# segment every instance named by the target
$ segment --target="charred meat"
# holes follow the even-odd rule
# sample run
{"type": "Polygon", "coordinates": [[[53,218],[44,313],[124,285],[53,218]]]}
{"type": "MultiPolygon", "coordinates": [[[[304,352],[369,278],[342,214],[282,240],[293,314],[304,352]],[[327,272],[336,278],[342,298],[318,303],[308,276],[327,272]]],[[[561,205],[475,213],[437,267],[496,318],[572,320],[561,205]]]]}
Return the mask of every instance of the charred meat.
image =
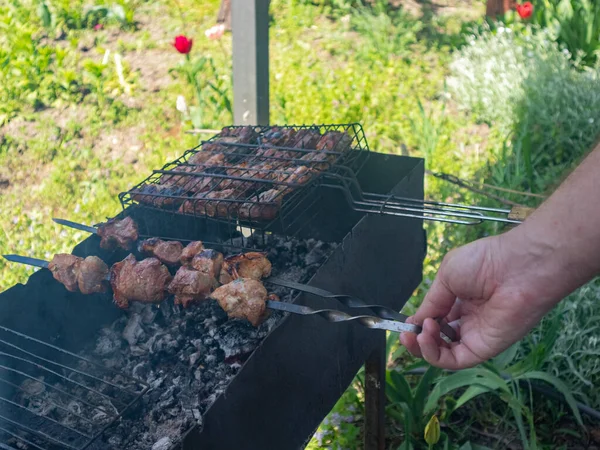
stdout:
{"type": "Polygon", "coordinates": [[[239,278],[245,278],[259,280],[270,275],[272,266],[270,261],[266,258],[266,253],[256,252],[247,252],[225,258],[221,270],[219,280],[221,284],[227,284],[239,278]]]}
{"type": "Polygon", "coordinates": [[[79,292],[86,294],[105,292],[107,288],[108,267],[101,259],[95,256],[88,256],[85,259],[71,254],[56,254],[50,262],[48,267],[56,280],[60,282],[71,292],[79,292]]]}
{"type": "Polygon", "coordinates": [[[105,223],[98,226],[98,234],[101,238],[100,246],[105,249],[113,249],[120,247],[127,250],[131,249],[132,245],[138,238],[138,229],[136,224],[131,217],[127,217],[121,220],[117,219],[112,219],[105,223]]]}
{"type": "Polygon", "coordinates": [[[189,265],[192,261],[195,256],[204,250],[203,242],[199,241],[192,241],[185,247],[181,253],[180,261],[181,265],[189,265]]]}
{"type": "Polygon", "coordinates": [[[186,200],[180,207],[179,212],[190,214],[203,214],[212,217],[235,217],[240,204],[238,202],[226,201],[235,199],[239,197],[241,193],[234,189],[225,189],[225,190],[199,194],[189,200],[186,200]]]}
{"type": "Polygon", "coordinates": [[[265,288],[261,282],[253,279],[239,278],[234,281],[218,288],[212,293],[211,297],[217,300],[222,309],[227,313],[230,318],[235,318],[248,320],[255,327],[259,325],[266,319],[267,315],[266,301],[268,296],[265,288]]]}
{"type": "Polygon", "coordinates": [[[88,256],[79,263],[77,278],[77,282],[79,289],[82,294],[88,294],[106,292],[108,285],[108,280],[109,268],[101,259],[95,256],[88,256]]]}
{"type": "Polygon", "coordinates": [[[147,256],[154,256],[163,263],[170,266],[174,266],[179,265],[183,250],[182,242],[176,241],[164,241],[158,238],[150,238],[140,242],[138,245],[138,251],[147,256]]]}
{"type": "Polygon", "coordinates": [[[127,308],[130,301],[137,301],[147,303],[159,303],[166,298],[167,288],[172,279],[167,267],[160,262],[157,258],[151,257],[138,262],[132,254],[131,254],[122,261],[113,265],[111,269],[111,284],[113,291],[115,303],[121,308],[127,308]]]}
{"type": "Polygon", "coordinates": [[[215,153],[203,151],[199,152],[194,154],[188,159],[188,163],[190,164],[202,166],[202,168],[227,165],[224,153],[215,153]]]}
{"type": "Polygon", "coordinates": [[[49,263],[48,267],[55,279],[64,285],[67,290],[71,292],[77,292],[78,288],[77,276],[79,272],[79,267],[83,259],[74,255],[68,254],[56,254],[49,263]]]}
{"type": "Polygon", "coordinates": [[[138,187],[132,190],[132,199],[136,201],[153,207],[166,209],[175,208],[179,206],[183,202],[183,198],[186,194],[185,190],[177,186],[166,184],[149,184],[138,187]]]}
{"type": "Polygon", "coordinates": [[[224,259],[223,255],[219,252],[211,249],[205,249],[194,257],[191,263],[191,266],[198,271],[206,274],[216,280],[218,279],[221,271],[224,259]]]}
{"type": "MultiPolygon", "coordinates": [[[[256,200],[242,204],[237,215],[242,219],[267,221],[275,219],[276,217],[283,199],[284,191],[277,189],[271,189],[261,193],[257,196],[256,200]]],[[[253,196],[251,200],[255,200],[253,196]]]]}
{"type": "Polygon", "coordinates": [[[343,152],[349,149],[352,139],[346,132],[334,131],[329,131],[322,136],[316,146],[316,150],[343,152]]]}
{"type": "Polygon", "coordinates": [[[174,303],[187,307],[194,302],[205,300],[209,295],[214,286],[214,278],[207,274],[182,265],[177,271],[175,276],[168,287],[169,292],[175,296],[174,303]]]}

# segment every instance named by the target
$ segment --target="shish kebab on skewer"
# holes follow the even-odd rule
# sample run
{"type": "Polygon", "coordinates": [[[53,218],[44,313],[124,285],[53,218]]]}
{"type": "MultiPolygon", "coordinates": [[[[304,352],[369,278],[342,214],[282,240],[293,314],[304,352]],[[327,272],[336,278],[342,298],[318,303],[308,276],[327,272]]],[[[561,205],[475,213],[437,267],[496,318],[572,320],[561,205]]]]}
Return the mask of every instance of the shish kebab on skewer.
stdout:
{"type": "MultiPolygon", "coordinates": [[[[177,258],[182,265],[207,273],[211,267],[221,266],[220,276],[212,278],[225,284],[239,277],[259,279],[270,276],[270,263],[262,253],[252,252],[233,256],[223,259],[223,255],[213,250],[205,250],[201,241],[192,241],[185,248],[179,241],[166,241],[156,238],[151,238],[140,242],[137,247],[140,253],[155,257],[169,266],[177,265],[177,258]],[[268,269],[262,266],[268,263],[268,269]]],[[[268,307],[303,315],[319,314],[328,320],[336,322],[340,321],[357,320],[367,327],[387,329],[393,331],[405,331],[420,332],[420,327],[404,323],[407,317],[390,308],[379,305],[371,305],[353,296],[334,294],[314,287],[270,277],[264,280],[269,283],[327,298],[336,299],[348,307],[373,311],[377,317],[367,316],[351,316],[336,310],[313,311],[309,308],[287,303],[269,302],[268,307]],[[384,322],[374,323],[372,319],[377,320],[384,319],[384,322]]],[[[103,240],[121,242],[135,241],[138,237],[137,227],[131,218],[127,217],[129,223],[123,226],[118,219],[114,219],[96,228],[63,219],[52,219],[57,223],[81,230],[101,235],[103,240]],[[136,232],[135,236],[126,234],[135,227],[136,232]],[[100,231],[101,226],[111,224],[111,228],[105,227],[104,233],[100,231]],[[114,237],[110,233],[122,233],[122,236],[114,237]]],[[[457,339],[456,332],[447,323],[441,322],[441,336],[449,342],[457,339]]],[[[189,295],[189,290],[193,291],[194,287],[189,287],[177,296],[174,302],[186,305],[194,300],[193,295],[189,295]]],[[[194,273],[180,268],[175,278],[189,283],[194,280],[194,273]]]]}
{"type": "Polygon", "coordinates": [[[188,307],[190,304],[212,298],[216,300],[229,317],[248,320],[254,326],[260,325],[267,316],[267,300],[272,302],[280,299],[274,294],[269,294],[259,279],[270,274],[270,263],[262,254],[254,253],[248,258],[244,258],[240,267],[259,265],[264,269],[251,269],[243,271],[258,278],[241,278],[235,271],[233,280],[227,271],[223,272],[226,282],[222,284],[217,281],[215,276],[220,278],[221,273],[215,265],[205,264],[211,270],[203,272],[188,265],[182,265],[173,277],[166,266],[157,259],[152,257],[137,261],[132,254],[109,267],[95,255],[84,258],[69,254],[56,254],[50,262],[43,260],[15,255],[5,255],[6,260],[47,268],[52,272],[53,277],[64,285],[67,290],[87,294],[106,292],[109,284],[112,288],[115,304],[125,310],[131,301],[159,304],[171,294],[175,296],[175,303],[188,307]]]}

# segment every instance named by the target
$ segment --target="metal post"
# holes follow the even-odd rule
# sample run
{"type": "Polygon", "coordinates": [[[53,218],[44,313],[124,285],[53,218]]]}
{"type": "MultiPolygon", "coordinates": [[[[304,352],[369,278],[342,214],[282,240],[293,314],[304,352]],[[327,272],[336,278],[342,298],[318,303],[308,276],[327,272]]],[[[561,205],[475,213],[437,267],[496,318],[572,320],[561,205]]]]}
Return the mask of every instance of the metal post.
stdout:
{"type": "Polygon", "coordinates": [[[386,355],[386,337],[385,332],[381,332],[377,347],[369,357],[365,364],[365,415],[364,450],[385,450],[385,385],[386,355]]]}
{"type": "Polygon", "coordinates": [[[232,0],[232,7],[231,11],[232,19],[233,65],[234,125],[269,125],[269,0],[232,0]]]}

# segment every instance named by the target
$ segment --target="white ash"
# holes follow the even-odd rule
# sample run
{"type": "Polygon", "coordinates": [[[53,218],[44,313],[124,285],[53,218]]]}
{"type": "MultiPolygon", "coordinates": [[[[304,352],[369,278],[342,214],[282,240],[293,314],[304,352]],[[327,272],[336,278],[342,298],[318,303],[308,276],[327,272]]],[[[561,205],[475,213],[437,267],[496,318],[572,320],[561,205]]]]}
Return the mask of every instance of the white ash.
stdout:
{"type": "MultiPolygon", "coordinates": [[[[167,450],[174,444],[195,424],[202,424],[202,415],[226,389],[232,378],[239,372],[245,361],[282,316],[281,312],[271,312],[270,317],[256,329],[246,321],[230,320],[214,299],[183,309],[170,299],[157,306],[134,303],[128,312],[110,326],[100,331],[97,341],[83,354],[105,366],[148,383],[151,388],[140,401],[90,448],[141,450],[167,450]]],[[[303,283],[307,282],[337,246],[310,239],[290,241],[270,236],[268,244],[268,257],[273,265],[272,275],[303,283]]],[[[288,289],[266,284],[268,290],[278,295],[282,301],[292,301],[291,293],[288,289]]],[[[117,375],[113,381],[117,384],[124,382],[117,375]]]]}

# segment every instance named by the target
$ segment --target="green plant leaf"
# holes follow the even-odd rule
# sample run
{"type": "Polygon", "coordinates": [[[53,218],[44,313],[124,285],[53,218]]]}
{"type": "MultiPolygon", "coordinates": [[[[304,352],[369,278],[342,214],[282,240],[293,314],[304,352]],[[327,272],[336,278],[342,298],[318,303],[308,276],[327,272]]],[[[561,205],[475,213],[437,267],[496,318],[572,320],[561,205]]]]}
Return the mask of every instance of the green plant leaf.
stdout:
{"type": "Polygon", "coordinates": [[[44,27],[46,28],[50,28],[52,24],[52,17],[49,9],[45,1],[42,0],[38,5],[38,14],[41,20],[44,27]]]}
{"type": "Polygon", "coordinates": [[[387,388],[386,391],[391,401],[398,403],[407,403],[412,409],[413,403],[413,397],[411,388],[403,375],[395,370],[387,370],[386,375],[387,388]]]}
{"type": "Polygon", "coordinates": [[[424,409],[425,414],[431,413],[436,407],[441,397],[457,389],[468,386],[479,385],[491,391],[499,390],[508,393],[509,389],[505,381],[500,377],[489,370],[481,368],[473,368],[464,370],[442,379],[437,383],[430,395],[424,409]]]}
{"type": "Polygon", "coordinates": [[[424,413],[425,402],[430,392],[431,386],[440,373],[442,371],[434,366],[430,366],[425,373],[421,378],[415,390],[414,396],[413,409],[414,414],[418,417],[422,417],[424,413]]]}
{"type": "Polygon", "coordinates": [[[500,370],[505,369],[514,359],[519,349],[520,345],[519,343],[515,343],[510,347],[495,358],[493,360],[493,364],[500,370]]]}
{"type": "Polygon", "coordinates": [[[539,371],[535,371],[531,372],[528,372],[516,378],[516,379],[537,380],[541,380],[551,385],[564,396],[567,403],[571,409],[578,423],[583,426],[582,418],[576,404],[575,399],[564,382],[552,375],[539,371]]]}

